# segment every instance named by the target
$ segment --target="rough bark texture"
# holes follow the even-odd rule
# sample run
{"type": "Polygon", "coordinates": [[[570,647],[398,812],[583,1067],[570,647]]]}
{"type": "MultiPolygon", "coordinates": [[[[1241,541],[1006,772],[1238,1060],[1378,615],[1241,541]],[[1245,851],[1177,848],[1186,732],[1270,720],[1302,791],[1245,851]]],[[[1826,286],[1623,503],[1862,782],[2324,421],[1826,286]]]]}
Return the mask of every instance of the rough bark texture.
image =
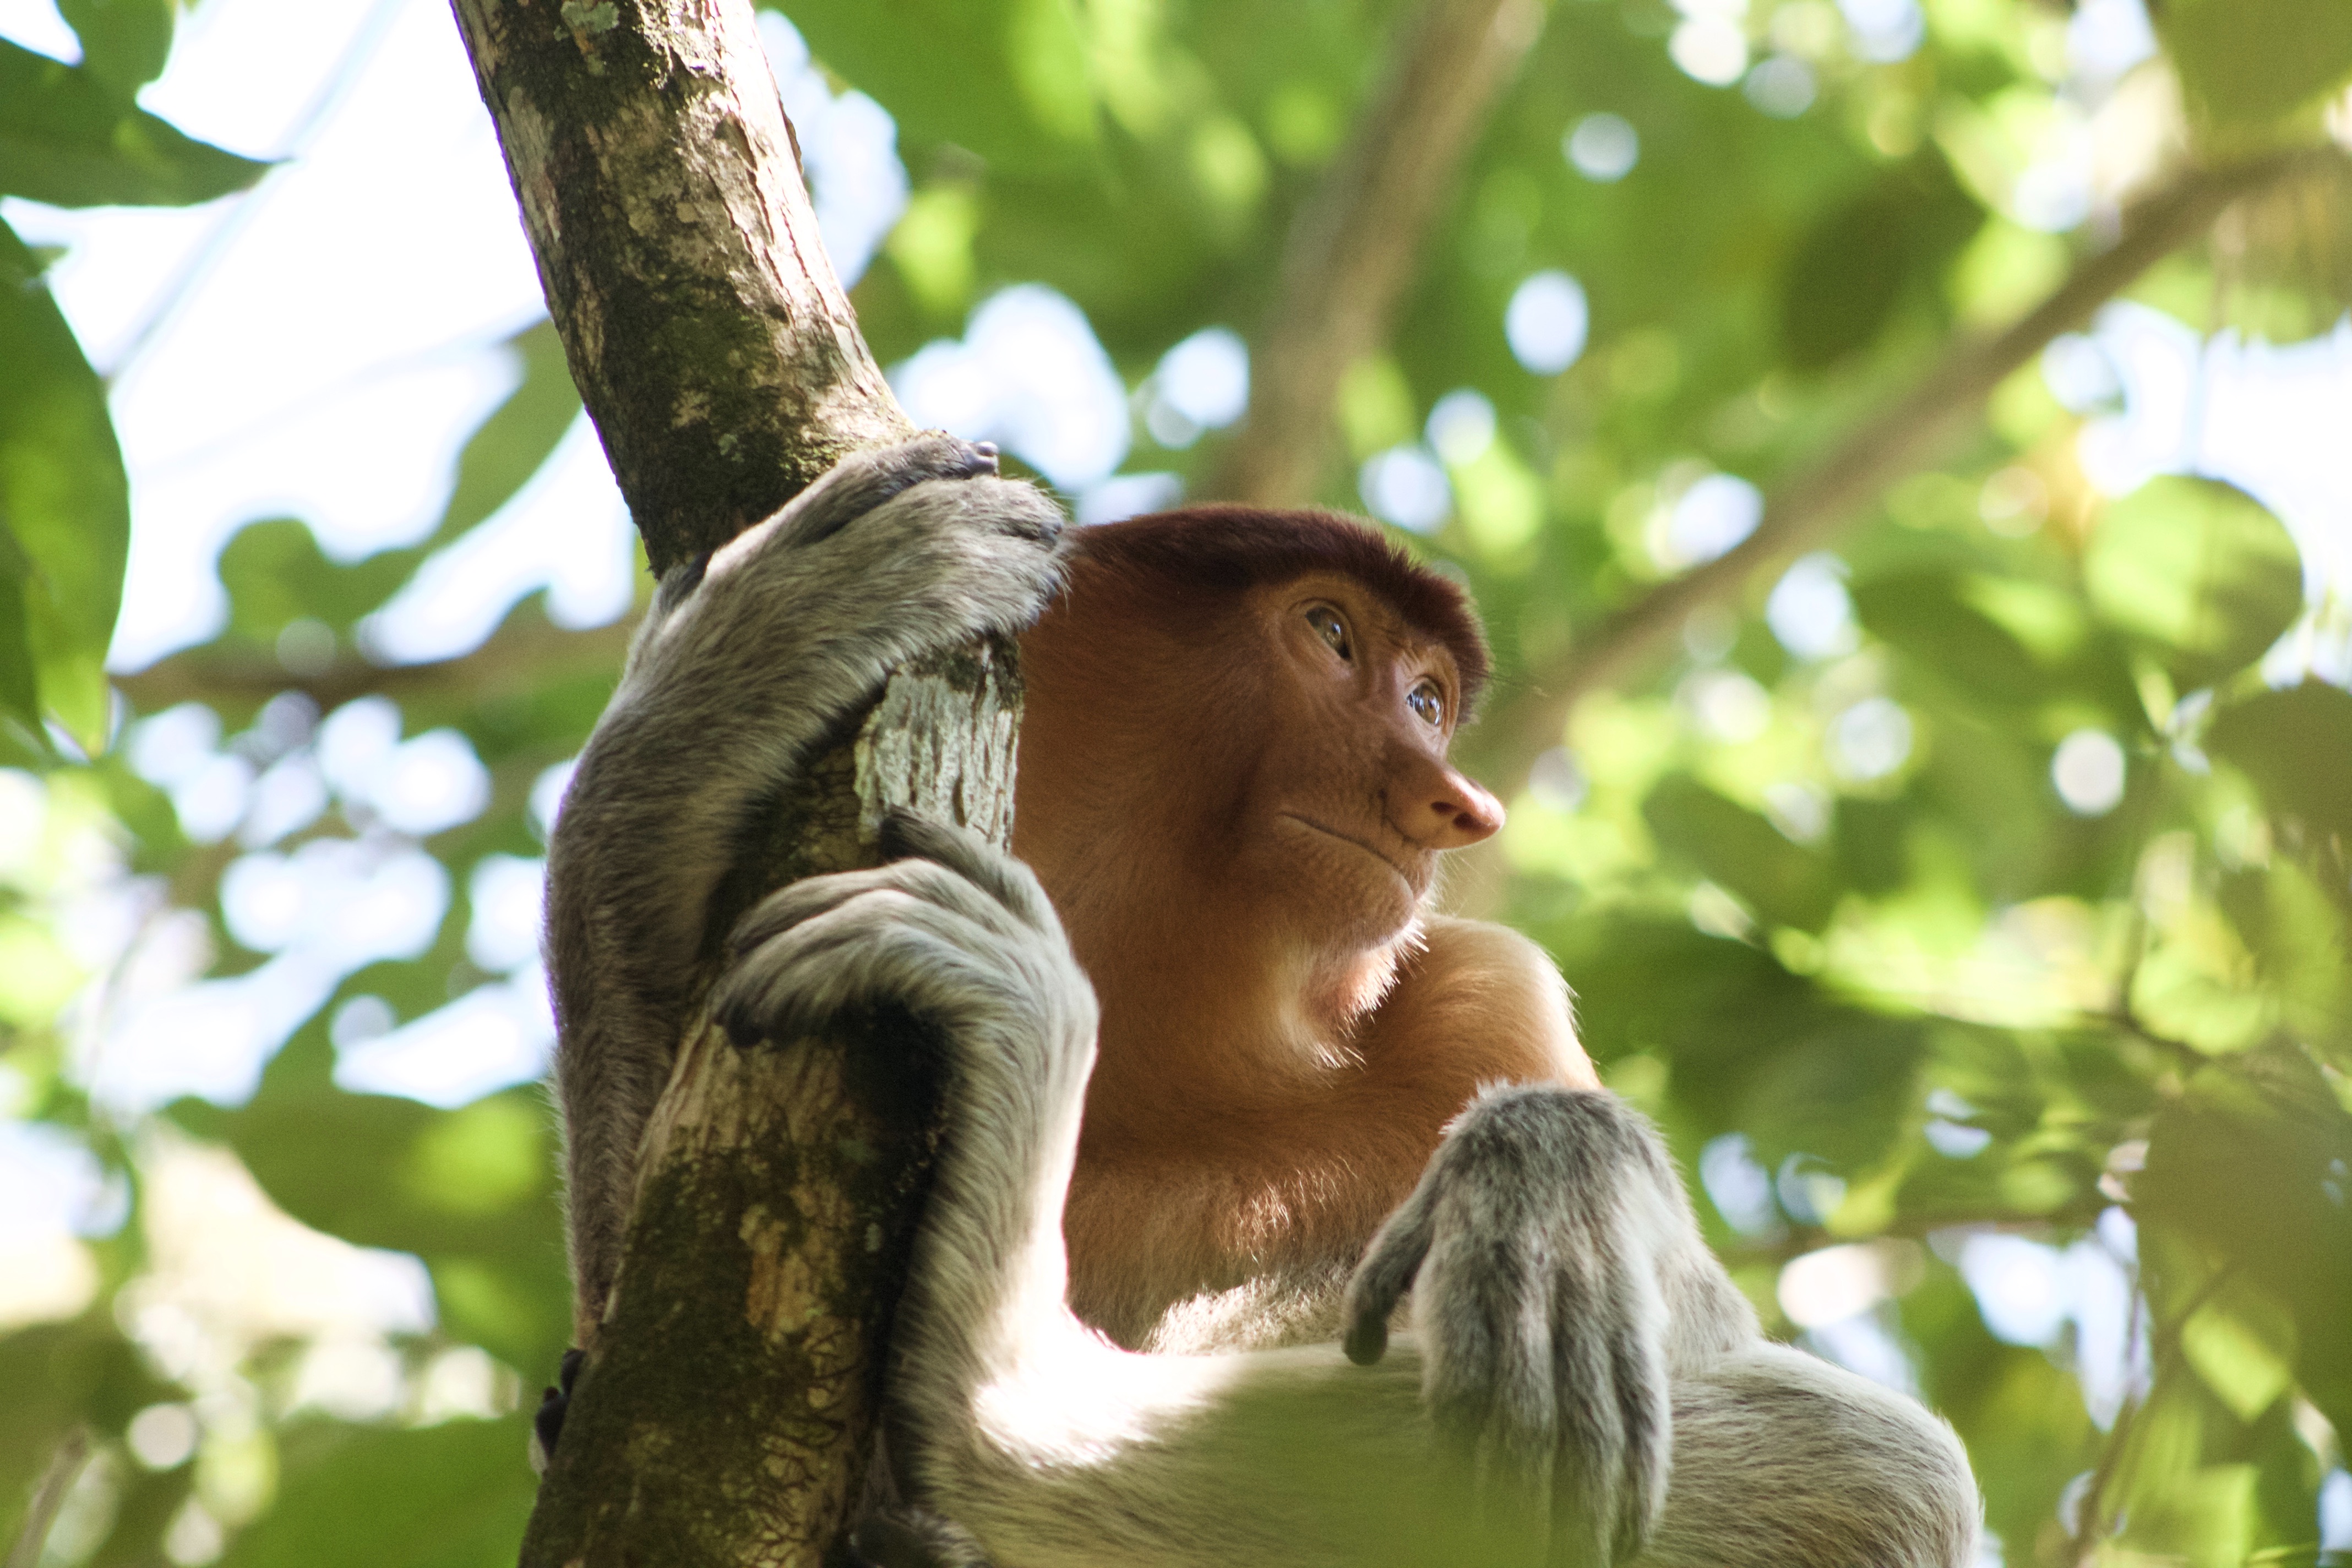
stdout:
{"type": "Polygon", "coordinates": [[[782,504],[849,450],[911,433],[856,330],[854,314],[824,253],[789,130],[744,0],[458,0],[454,6],[500,138],[547,297],[583,403],[594,422],[656,571],[722,543],[782,504]]]}
{"type": "MultiPolygon", "coordinates": [[[[707,1023],[690,1033],[648,1135],[629,1246],[596,1359],[585,1372],[522,1550],[523,1566],[691,1564],[720,1568],[807,1568],[824,1561],[853,1518],[877,1426],[882,1334],[900,1286],[932,1142],[932,1105],[918,1043],[905,1020],[877,1018],[850,1044],[808,1039],[743,1052],[707,1023]]],[[[1010,835],[1018,675],[1005,654],[987,649],[903,671],[850,742],[835,749],[778,815],[762,856],[721,891],[721,920],[769,885],[866,862],[880,808],[896,803],[962,822],[1002,841],[1010,835]]]]}
{"type": "Polygon", "coordinates": [[[1202,497],[1275,507],[1312,500],[1328,458],[1337,388],[1349,366],[1384,343],[1400,299],[1417,271],[1424,239],[1498,92],[1541,30],[1545,11],[1538,0],[1428,0],[1397,32],[1379,89],[1356,118],[1353,136],[1297,218],[1284,254],[1276,300],[1252,353],[1253,378],[1247,416],[1202,497]]]}
{"type": "MultiPolygon", "coordinates": [[[[837,1551],[874,1450],[885,1335],[920,1201],[934,1122],[923,1042],[907,1020],[881,1017],[840,1040],[799,1040],[742,1053],[698,1019],[684,1020],[680,1059],[650,1131],[623,1269],[594,1360],[584,1369],[522,1550],[526,1567],[815,1565],[837,1551]]],[[[908,434],[825,257],[747,0],[454,0],[573,374],[658,572],[714,547],[774,510],[850,449],[908,434]]],[[[901,672],[793,793],[713,902],[714,931],[768,889],[795,878],[870,863],[879,810],[907,805],[1008,839],[1019,680],[1012,647],[989,645],[901,672]]]]}

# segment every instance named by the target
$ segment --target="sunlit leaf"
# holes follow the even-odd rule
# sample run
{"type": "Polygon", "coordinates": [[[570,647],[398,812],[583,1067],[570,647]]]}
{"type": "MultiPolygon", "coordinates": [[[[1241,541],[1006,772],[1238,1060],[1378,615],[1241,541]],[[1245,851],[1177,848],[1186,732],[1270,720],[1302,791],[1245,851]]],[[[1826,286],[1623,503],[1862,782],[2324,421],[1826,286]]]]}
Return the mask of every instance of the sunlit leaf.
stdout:
{"type": "Polygon", "coordinates": [[[1781,331],[1790,363],[1801,369],[1823,369],[1868,345],[1887,323],[1906,289],[1933,277],[1957,255],[1981,223],[1985,213],[1957,183],[1941,154],[1930,150],[1888,170],[1866,191],[1833,210],[1812,229],[1790,261],[1781,304],[1781,331]]]}
{"type": "Polygon", "coordinates": [[[40,715],[37,679],[30,641],[26,595],[32,589],[30,563],[12,533],[0,526],[0,708],[22,721],[29,733],[39,733],[40,715]]]}
{"type": "Polygon", "coordinates": [[[2189,101],[2199,112],[2225,132],[2260,129],[2311,104],[2352,78],[2352,10],[2333,0],[2169,0],[2149,9],[2189,101]]]}
{"type": "Polygon", "coordinates": [[[76,33],[83,47],[83,66],[125,97],[161,75],[170,52],[176,17],[175,0],[58,0],[58,12],[76,33]]]}
{"type": "Polygon", "coordinates": [[[2221,710],[2205,740],[2208,751],[2243,770],[2273,812],[2299,821],[2312,834],[2352,836],[2352,693],[2324,682],[2309,681],[2293,688],[2265,692],[2221,710]]]}
{"type": "Polygon", "coordinates": [[[2144,1225],[2173,1229],[2191,1238],[2209,1259],[2241,1275],[2292,1314],[2295,1377],[2309,1397],[2340,1426],[2352,1420],[2352,1342],[2341,1330],[2352,1315],[2352,1118],[2304,1052],[2282,1047],[2198,1073],[2188,1094],[2158,1114],[2149,1143],[2147,1167],[2131,1184],[2135,1208],[2144,1225]]]}
{"type": "Polygon", "coordinates": [[[1664,780],[1644,803],[1643,814],[1658,840],[1690,860],[1707,877],[1740,897],[1765,920],[1809,931],[1820,931],[1833,910],[1839,893],[1822,858],[1790,841],[1764,818],[1683,774],[1664,780]]]}
{"type": "Polygon", "coordinates": [[[2210,685],[2260,658],[2293,623],[2303,608],[2303,573],[2298,552],[2284,527],[2259,503],[2226,484],[2191,478],[2158,477],[2106,509],[2084,554],[2084,575],[2094,604],[2108,622],[2154,645],[2182,691],[2210,685]]]}
{"type": "Polygon", "coordinates": [[[180,205],[207,201],[247,187],[270,166],[188,137],[135,105],[97,76],[0,39],[0,190],[57,205],[180,205]]]}
{"type": "Polygon", "coordinates": [[[299,617],[319,621],[341,632],[383,604],[408,578],[422,552],[389,550],[352,563],[337,563],[321,551],[310,526],[293,518],[274,518],[252,522],[238,530],[221,552],[217,570],[230,604],[229,631],[269,647],[288,625],[299,617]]]}
{"type": "Polygon", "coordinates": [[[348,563],[336,561],[322,552],[311,529],[297,519],[277,518],[250,522],[233,536],[221,553],[217,570],[231,604],[229,633],[268,649],[287,626],[299,618],[318,621],[344,633],[401,589],[429,553],[489,518],[537,474],[579,415],[580,403],[552,323],[542,320],[509,340],[522,374],[515,389],[476,429],[460,453],[457,479],[439,522],[423,541],[348,563]]]}
{"type": "MultiPolygon", "coordinates": [[[[34,257],[12,231],[0,224],[0,364],[9,368],[0,378],[0,530],[12,536],[0,543],[0,598],[6,598],[13,580],[18,610],[0,610],[0,699],[19,711],[36,684],[39,700],[90,752],[101,749],[110,719],[103,664],[121,595],[130,524],[127,480],[101,385],[51,298],[34,257]],[[16,662],[19,646],[30,656],[30,671],[16,662]]],[[[0,52],[0,78],[6,76],[6,55],[0,52]]]]}
{"type": "Polygon", "coordinates": [[[818,58],[887,107],[898,121],[902,140],[919,145],[950,142],[1014,170],[1068,163],[1093,141],[1095,113],[1087,67],[1087,48],[1076,9],[1066,0],[796,0],[785,9],[818,58]]]}
{"type": "Polygon", "coordinates": [[[457,480],[444,514],[424,547],[446,542],[489,516],[509,500],[535,475],[579,415],[580,404],[561,342],[551,321],[542,320],[509,339],[508,345],[520,360],[522,375],[513,393],[478,426],[461,452],[457,480]]]}
{"type": "Polygon", "coordinates": [[[1885,575],[1857,584],[1852,592],[1856,612],[1866,629],[1906,653],[1931,676],[2001,704],[2029,704],[2046,695],[2050,675],[2014,634],[1968,602],[1960,580],[1941,573],[1920,572],[1885,575]]]}
{"type": "Polygon", "coordinates": [[[2252,1422],[2288,1390],[2296,1330],[2291,1318],[2258,1289],[2234,1280],[2231,1286],[2195,1310],[2179,1329],[2183,1356],[2211,1390],[2242,1421],[2252,1422]]]}
{"type": "Polygon", "coordinates": [[[186,1101],[173,1113],[194,1131],[228,1142],[264,1187],[295,1219],[357,1244],[415,1252],[434,1269],[446,1332],[484,1346],[531,1375],[553,1365],[568,1337],[569,1293],[554,1189],[553,1151],[542,1100],[535,1089],[517,1089],[447,1112],[395,1096],[350,1094],[331,1082],[331,1053],[316,1026],[303,1031],[272,1061],[253,1100],[233,1112],[186,1101]]]}

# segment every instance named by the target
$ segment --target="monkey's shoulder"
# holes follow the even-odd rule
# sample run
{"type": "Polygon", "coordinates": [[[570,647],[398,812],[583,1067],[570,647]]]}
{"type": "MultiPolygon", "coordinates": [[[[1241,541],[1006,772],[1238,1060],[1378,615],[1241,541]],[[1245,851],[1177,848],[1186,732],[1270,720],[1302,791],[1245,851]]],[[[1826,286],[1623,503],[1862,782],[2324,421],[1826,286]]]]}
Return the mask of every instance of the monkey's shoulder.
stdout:
{"type": "Polygon", "coordinates": [[[1406,961],[1371,1023],[1367,1043],[1425,1061],[1438,1047],[1453,1068],[1486,1081],[1560,1081],[1581,1087],[1598,1087],[1597,1077],[1577,1037],[1571,993],[1550,957],[1538,944],[1507,926],[1435,915],[1425,921],[1420,949],[1406,961]]]}

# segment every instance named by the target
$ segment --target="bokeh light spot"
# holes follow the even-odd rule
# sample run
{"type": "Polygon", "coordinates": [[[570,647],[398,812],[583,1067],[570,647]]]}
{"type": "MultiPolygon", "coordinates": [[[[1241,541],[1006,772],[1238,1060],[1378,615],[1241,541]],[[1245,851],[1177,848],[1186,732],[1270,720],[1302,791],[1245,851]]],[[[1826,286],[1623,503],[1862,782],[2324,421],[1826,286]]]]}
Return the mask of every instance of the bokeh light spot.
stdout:
{"type": "Polygon", "coordinates": [[[2051,778],[2061,798],[2070,810],[2085,816],[2101,816],[2113,809],[2123,796],[2126,773],[2126,757],[2118,742],[2103,731],[2084,728],[2064,737],[2053,754],[2051,778]]]}
{"type": "Polygon", "coordinates": [[[1546,270],[1531,275],[1515,289],[1505,313],[1505,333],[1512,353],[1524,367],[1538,374],[1556,374],[1575,363],[1585,346],[1590,321],[1588,301],[1582,287],[1564,271],[1546,270]]]}

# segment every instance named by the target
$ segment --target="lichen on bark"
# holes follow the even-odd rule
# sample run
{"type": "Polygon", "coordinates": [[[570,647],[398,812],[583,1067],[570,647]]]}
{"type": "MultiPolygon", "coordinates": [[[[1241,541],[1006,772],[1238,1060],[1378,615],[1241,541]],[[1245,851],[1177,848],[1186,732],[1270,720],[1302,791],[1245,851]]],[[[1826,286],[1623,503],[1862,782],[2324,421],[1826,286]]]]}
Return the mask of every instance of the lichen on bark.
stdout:
{"type": "MultiPolygon", "coordinates": [[[[688,1035],[647,1137],[627,1249],[596,1357],[584,1373],[521,1555],[524,1567],[608,1563],[814,1568],[851,1522],[878,1425],[886,1330],[904,1273],[936,1134],[928,1050],[919,1026],[901,1015],[861,1019],[841,1037],[737,1047],[705,1019],[688,1035]]],[[[1003,642],[937,657],[901,671],[870,710],[765,817],[765,832],[718,906],[747,905],[754,889],[870,862],[881,812],[900,805],[1002,837],[1010,834],[1019,695],[1016,648],[1003,642]]]]}
{"type": "MultiPolygon", "coordinates": [[[[525,1568],[815,1565],[835,1552],[875,1446],[885,1334],[919,1206],[933,1121],[922,1037],[906,1018],[857,1020],[836,1040],[782,1042],[743,1052],[700,1020],[684,1020],[677,1067],[648,1132],[622,1274],[523,1544],[525,1568]]],[[[582,395],[657,573],[716,547],[782,504],[848,451],[911,433],[865,344],[825,255],[747,0],[455,0],[455,9],[505,153],[551,310],[582,395]]],[[[735,917],[773,886],[870,861],[880,810],[903,804],[1008,838],[1019,682],[1010,643],[963,650],[904,671],[766,813],[709,908],[698,980],[707,988],[735,917]]]]}

